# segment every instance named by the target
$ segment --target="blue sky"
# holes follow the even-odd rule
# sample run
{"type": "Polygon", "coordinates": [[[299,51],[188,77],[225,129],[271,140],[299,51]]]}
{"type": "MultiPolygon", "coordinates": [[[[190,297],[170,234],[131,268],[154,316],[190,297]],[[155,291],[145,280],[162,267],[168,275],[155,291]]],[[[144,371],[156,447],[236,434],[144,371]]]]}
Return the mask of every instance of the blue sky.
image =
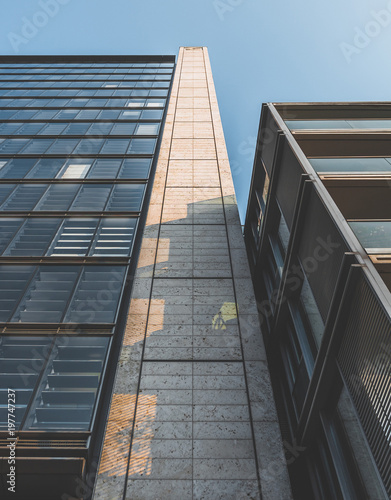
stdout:
{"type": "Polygon", "coordinates": [[[179,46],[203,45],[208,46],[241,216],[245,213],[261,104],[270,101],[318,101],[391,100],[391,0],[329,0],[325,2],[310,0],[198,0],[110,0],[18,0],[7,3],[0,20],[0,54],[177,54],[179,46]],[[40,27],[28,31],[28,21],[40,27]],[[42,15],[44,4],[52,16],[42,15]]]}

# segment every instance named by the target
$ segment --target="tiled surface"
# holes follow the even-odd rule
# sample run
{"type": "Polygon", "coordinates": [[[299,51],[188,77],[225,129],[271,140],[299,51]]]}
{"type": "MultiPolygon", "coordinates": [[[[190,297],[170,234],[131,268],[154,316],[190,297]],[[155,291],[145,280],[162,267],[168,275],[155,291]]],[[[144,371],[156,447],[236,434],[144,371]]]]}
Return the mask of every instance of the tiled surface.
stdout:
{"type": "Polygon", "coordinates": [[[131,303],[94,499],[104,500],[191,500],[289,500],[291,496],[265,354],[241,231],[230,171],[206,48],[181,49],[170,101],[131,303]]]}

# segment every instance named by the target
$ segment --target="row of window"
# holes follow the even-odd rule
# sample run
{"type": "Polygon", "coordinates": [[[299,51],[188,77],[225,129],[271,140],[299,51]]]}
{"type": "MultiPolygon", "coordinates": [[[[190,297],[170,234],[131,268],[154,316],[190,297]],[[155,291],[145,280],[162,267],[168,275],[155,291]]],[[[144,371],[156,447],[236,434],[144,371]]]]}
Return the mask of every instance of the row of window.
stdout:
{"type": "MultiPolygon", "coordinates": [[[[19,107],[35,107],[39,108],[46,107],[76,107],[80,108],[85,107],[134,107],[134,99],[117,98],[113,99],[97,98],[88,99],[84,98],[64,99],[60,98],[50,99],[41,98],[37,99],[26,99],[22,98],[18,99],[12,99],[0,98],[0,108],[19,107]]],[[[129,92],[128,96],[137,97],[163,97],[167,96],[167,91],[163,90],[134,90],[129,92]]]]}
{"type": "Polygon", "coordinates": [[[77,68],[112,68],[121,68],[173,68],[175,63],[159,63],[155,62],[147,63],[131,63],[127,62],[117,63],[104,63],[100,62],[94,63],[58,62],[60,63],[36,63],[38,62],[30,63],[26,62],[20,63],[0,63],[0,67],[21,68],[26,67],[31,72],[38,71],[42,68],[63,67],[64,69],[77,68]]]}
{"type": "Polygon", "coordinates": [[[360,158],[343,157],[339,158],[327,158],[309,159],[312,166],[318,173],[346,173],[351,174],[368,173],[372,174],[391,173],[391,158],[360,158]]]}
{"type": "MultiPolygon", "coordinates": [[[[107,86],[103,89],[99,90],[88,89],[78,90],[79,89],[71,90],[65,90],[51,89],[45,90],[42,88],[35,90],[16,89],[8,90],[9,89],[0,90],[0,96],[10,97],[20,97],[24,96],[33,97],[40,96],[51,97],[78,97],[82,96],[89,97],[97,96],[104,97],[109,97],[113,96],[117,97],[129,97],[133,95],[131,89],[114,90],[117,86],[107,86]]],[[[138,84],[131,87],[140,87],[144,88],[153,87],[169,88],[169,82],[155,82],[150,84],[144,81],[144,84],[138,84]]]]}
{"type": "Polygon", "coordinates": [[[100,266],[46,265],[37,266],[29,265],[0,265],[0,322],[55,323],[111,323],[115,322],[118,306],[124,283],[126,266],[100,266]]]}
{"type": "MultiPolygon", "coordinates": [[[[25,123],[21,122],[3,122],[0,126],[0,135],[85,135],[157,135],[159,128],[159,124],[153,123],[144,124],[130,123],[88,122],[71,123],[57,122],[29,122],[25,123]],[[157,131],[151,134],[155,130],[157,131]]],[[[120,114],[123,119],[131,120],[136,120],[139,118],[145,120],[160,120],[163,114],[163,110],[134,110],[121,112],[117,110],[104,110],[99,115],[100,119],[109,120],[114,120],[118,118],[120,114]]]]}
{"type": "Polygon", "coordinates": [[[84,67],[76,68],[55,68],[50,67],[46,68],[11,68],[3,69],[0,73],[13,74],[29,74],[35,73],[42,74],[52,74],[56,73],[67,74],[81,74],[85,73],[94,74],[104,73],[111,74],[116,73],[114,74],[145,73],[172,74],[172,70],[167,68],[150,68],[146,69],[140,68],[134,68],[126,69],[128,68],[111,69],[107,68],[85,69],[84,67]]]}
{"type": "MultiPolygon", "coordinates": [[[[0,81],[0,88],[8,88],[9,90],[19,88],[38,88],[42,89],[55,88],[63,89],[68,88],[76,88],[80,89],[85,88],[111,88],[132,89],[137,85],[132,81],[110,81],[109,83],[100,81],[52,81],[45,80],[41,81],[22,81],[16,82],[4,81],[0,81]]],[[[136,87],[144,87],[145,83],[138,85],[136,87]]]]}
{"type": "Polygon", "coordinates": [[[0,158],[0,179],[51,179],[55,178],[62,179],[79,179],[83,178],[94,179],[144,179],[148,178],[152,160],[151,158],[128,158],[124,159],[108,158],[93,159],[89,158],[76,158],[72,159],[62,158],[14,158],[9,160],[0,158]]]}
{"type": "Polygon", "coordinates": [[[4,256],[19,257],[58,256],[74,257],[93,256],[126,257],[130,256],[136,228],[137,219],[133,218],[68,218],[64,219],[58,218],[0,218],[0,254],[4,256]]]}
{"type": "MultiPolygon", "coordinates": [[[[122,111],[113,109],[110,110],[106,109],[52,109],[42,110],[22,109],[20,110],[0,110],[0,120],[53,120],[116,120],[137,120],[140,116],[142,110],[131,109],[122,111]]],[[[135,99],[128,103],[128,108],[163,108],[165,104],[165,99],[135,99]]],[[[151,114],[142,115],[144,119],[151,119],[151,114]]],[[[160,117],[163,115],[160,112],[160,117]]]]}
{"type": "Polygon", "coordinates": [[[359,119],[355,120],[293,120],[284,122],[292,130],[311,130],[346,129],[366,129],[370,128],[379,129],[391,129],[391,120],[387,119],[359,119]]]}
{"type": "MultiPolygon", "coordinates": [[[[0,124],[0,135],[84,135],[116,135],[123,136],[140,135],[158,135],[160,123],[112,123],[108,122],[96,123],[87,122],[77,123],[64,123],[58,122],[46,123],[27,123],[9,122],[0,124]]],[[[160,111],[152,111],[151,114],[159,115],[160,111]]]]}
{"type": "Polygon", "coordinates": [[[89,335],[90,336],[31,336],[27,337],[1,336],[0,342],[0,429],[6,429],[8,424],[8,395],[10,388],[15,395],[15,410],[13,414],[16,421],[16,430],[88,430],[90,427],[110,343],[110,337],[89,335]]]}
{"type": "Polygon", "coordinates": [[[12,138],[8,139],[0,139],[0,154],[7,155],[12,155],[16,154],[25,155],[39,154],[66,155],[93,155],[97,154],[116,155],[137,155],[144,154],[149,155],[153,154],[155,147],[156,139],[150,139],[136,138],[131,140],[114,138],[106,139],[97,138],[85,139],[77,139],[73,138],[65,139],[52,139],[36,138],[32,139],[20,138],[12,138]]]}
{"type": "Polygon", "coordinates": [[[33,210],[38,211],[66,211],[99,212],[103,211],[116,212],[136,212],[140,211],[146,184],[79,184],[59,183],[57,184],[0,184],[0,211],[8,211],[29,212],[33,210]]]}
{"type": "MultiPolygon", "coordinates": [[[[72,82],[97,80],[102,81],[109,82],[113,80],[124,81],[132,81],[140,79],[135,77],[135,75],[122,75],[118,74],[110,75],[92,75],[88,74],[82,75],[71,75],[67,74],[63,75],[51,75],[53,76],[45,75],[11,75],[0,73],[0,80],[15,81],[15,82],[22,81],[26,82],[33,81],[44,81],[48,80],[59,81],[74,81],[72,82]]],[[[171,79],[171,75],[153,75],[159,79],[168,81],[171,79]]],[[[147,80],[152,75],[145,75],[147,80]]]]}

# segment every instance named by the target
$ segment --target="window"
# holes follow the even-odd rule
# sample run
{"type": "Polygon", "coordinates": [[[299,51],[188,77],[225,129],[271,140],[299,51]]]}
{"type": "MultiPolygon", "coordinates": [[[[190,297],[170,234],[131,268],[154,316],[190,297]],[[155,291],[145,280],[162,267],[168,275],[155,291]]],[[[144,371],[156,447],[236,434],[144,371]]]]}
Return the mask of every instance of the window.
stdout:
{"type": "Polygon", "coordinates": [[[32,219],[27,219],[15,236],[4,252],[4,255],[16,257],[21,256],[41,256],[45,255],[47,249],[60,223],[60,219],[30,218],[32,219]]]}
{"type": "Polygon", "coordinates": [[[88,154],[98,154],[104,142],[104,140],[91,137],[90,139],[81,139],[77,146],[76,147],[73,152],[73,154],[79,154],[83,155],[88,154]]]}
{"type": "Polygon", "coordinates": [[[123,161],[121,170],[118,177],[120,179],[140,179],[147,178],[151,167],[152,160],[148,158],[128,158],[123,161]]]}
{"type": "Polygon", "coordinates": [[[87,255],[92,240],[98,223],[98,219],[86,219],[73,218],[69,219],[65,219],[53,242],[48,251],[47,255],[58,256],[83,256],[87,255]]]}
{"type": "Polygon", "coordinates": [[[88,177],[96,179],[103,178],[113,179],[116,178],[119,169],[121,164],[122,160],[118,159],[97,159],[94,164],[89,173],[88,177]]]}
{"type": "Polygon", "coordinates": [[[0,322],[5,322],[9,321],[10,317],[18,303],[31,276],[34,270],[34,266],[0,265],[0,322]]]}
{"type": "Polygon", "coordinates": [[[114,322],[116,317],[119,299],[121,295],[125,276],[125,266],[84,266],[81,278],[78,283],[77,288],[73,295],[65,320],[66,322],[77,323],[110,323],[114,322]]]}
{"type": "Polygon", "coordinates": [[[41,211],[65,211],[67,210],[80,186],[76,184],[51,184],[45,194],[37,205],[36,210],[41,211]]]}
{"type": "Polygon", "coordinates": [[[157,135],[159,130],[159,126],[158,122],[153,124],[140,124],[137,126],[136,135],[157,135]]]}
{"type": "Polygon", "coordinates": [[[15,158],[8,161],[0,161],[0,179],[18,179],[23,178],[36,162],[36,159],[26,158],[15,158]]]}
{"type": "Polygon", "coordinates": [[[29,211],[33,209],[40,198],[48,186],[44,184],[21,184],[16,188],[5,202],[1,205],[0,209],[3,211],[29,211]]]}
{"type": "Polygon", "coordinates": [[[107,256],[129,256],[131,251],[137,220],[138,219],[129,219],[107,218],[102,220],[100,224],[91,249],[89,255],[98,256],[98,255],[107,256]]]}
{"type": "Polygon", "coordinates": [[[110,133],[110,135],[122,135],[129,136],[133,134],[136,127],[136,124],[132,123],[117,123],[116,125],[115,123],[110,133]]]}
{"type": "Polygon", "coordinates": [[[80,139],[57,139],[49,149],[48,148],[47,154],[60,154],[62,155],[71,154],[74,149],[78,143],[80,139]]]}
{"type": "Polygon", "coordinates": [[[79,266],[56,266],[48,265],[39,267],[21,300],[11,320],[13,322],[52,323],[57,323],[61,322],[75,283],[79,273],[79,266]]]}
{"type": "Polygon", "coordinates": [[[60,169],[63,165],[65,160],[64,159],[50,158],[39,159],[27,176],[27,178],[38,179],[50,179],[55,177],[60,169]]]}
{"type": "Polygon", "coordinates": [[[111,196],[106,208],[107,211],[115,211],[119,212],[130,211],[136,211],[136,212],[141,210],[141,205],[145,187],[145,185],[141,184],[130,184],[126,185],[115,185],[112,192],[111,196]]]}
{"type": "Polygon", "coordinates": [[[125,154],[129,144],[129,140],[127,139],[107,139],[103,146],[102,150],[101,151],[102,154],[125,154]]]}
{"type": "Polygon", "coordinates": [[[127,152],[129,154],[153,154],[156,142],[156,140],[154,139],[143,139],[139,138],[141,139],[132,139],[129,148],[127,152]]]}
{"type": "Polygon", "coordinates": [[[15,233],[22,223],[24,219],[18,218],[0,218],[0,253],[2,253],[9,243],[13,237],[15,233]]]}
{"type": "Polygon", "coordinates": [[[111,189],[111,184],[94,184],[96,185],[87,184],[82,186],[73,204],[72,205],[71,210],[76,211],[102,211],[106,205],[106,201],[110,193],[111,189]]]}
{"type": "Polygon", "coordinates": [[[53,143],[53,139],[31,139],[31,140],[20,152],[20,154],[41,154],[45,152],[52,144],[53,143]]]}
{"type": "Polygon", "coordinates": [[[0,143],[0,154],[6,154],[6,155],[18,153],[22,148],[24,146],[29,142],[29,139],[7,139],[0,143]]]}
{"type": "Polygon", "coordinates": [[[91,123],[70,123],[62,133],[64,135],[84,135],[89,127],[91,123]]]}
{"type": "Polygon", "coordinates": [[[90,163],[85,164],[81,163],[80,164],[76,163],[69,163],[66,167],[64,171],[62,172],[60,177],[66,179],[77,179],[84,178],[86,175],[91,165],[90,163]]]}

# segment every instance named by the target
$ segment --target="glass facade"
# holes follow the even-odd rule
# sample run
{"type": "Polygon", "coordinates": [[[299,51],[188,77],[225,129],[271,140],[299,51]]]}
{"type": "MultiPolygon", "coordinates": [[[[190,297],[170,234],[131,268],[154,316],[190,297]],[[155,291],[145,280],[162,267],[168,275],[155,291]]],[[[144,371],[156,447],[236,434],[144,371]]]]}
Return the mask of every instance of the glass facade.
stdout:
{"type": "MultiPolygon", "coordinates": [[[[108,366],[116,364],[115,338],[122,336],[120,311],[127,311],[126,300],[134,246],[146,206],[146,198],[162,128],[162,123],[174,68],[174,56],[160,56],[155,59],[129,56],[116,63],[98,56],[86,62],[77,57],[54,63],[35,62],[31,59],[0,60],[0,380],[0,433],[7,435],[7,390],[14,390],[16,395],[16,429],[29,439],[30,432],[51,432],[51,439],[69,441],[69,431],[87,432],[86,448],[93,442],[98,424],[97,412],[102,406],[102,388],[107,386],[108,366]]],[[[38,449],[31,445],[31,456],[42,456],[38,449]]],[[[73,453],[53,452],[59,458],[73,453]]],[[[46,449],[44,456],[52,456],[46,449]]]]}

